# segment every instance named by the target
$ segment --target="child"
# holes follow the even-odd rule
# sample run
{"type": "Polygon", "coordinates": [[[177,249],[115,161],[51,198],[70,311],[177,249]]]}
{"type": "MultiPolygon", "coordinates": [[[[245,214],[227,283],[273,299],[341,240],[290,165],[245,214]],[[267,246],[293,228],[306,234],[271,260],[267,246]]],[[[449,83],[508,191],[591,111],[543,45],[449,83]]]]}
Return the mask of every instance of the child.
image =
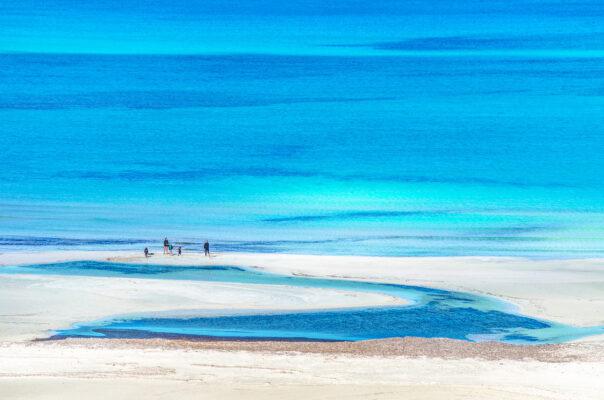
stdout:
{"type": "Polygon", "coordinates": [[[181,248],[179,245],[178,250],[178,256],[182,255],[181,254],[181,248]]]}
{"type": "Polygon", "coordinates": [[[169,251],[170,255],[173,255],[172,249],[173,251],[173,245],[171,244],[169,244],[169,251]]]}

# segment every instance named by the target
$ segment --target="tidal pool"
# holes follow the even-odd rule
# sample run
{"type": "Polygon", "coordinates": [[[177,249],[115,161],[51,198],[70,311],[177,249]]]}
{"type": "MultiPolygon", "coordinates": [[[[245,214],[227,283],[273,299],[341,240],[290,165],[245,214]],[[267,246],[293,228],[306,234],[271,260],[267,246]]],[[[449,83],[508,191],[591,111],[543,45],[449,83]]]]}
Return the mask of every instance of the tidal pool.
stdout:
{"type": "Polygon", "coordinates": [[[275,304],[274,310],[179,310],[121,315],[90,322],[77,323],[70,329],[53,331],[51,338],[58,339],[69,337],[130,338],[222,338],[227,339],[352,341],[410,336],[430,338],[438,337],[476,341],[492,340],[517,344],[536,344],[566,342],[585,336],[604,333],[604,327],[581,328],[520,315],[514,305],[494,298],[466,293],[403,285],[338,279],[328,279],[272,274],[249,268],[230,266],[178,266],[116,263],[92,261],[2,267],[0,273],[24,273],[35,274],[146,278],[279,285],[374,292],[400,297],[411,301],[409,305],[303,311],[279,310],[279,304],[275,304]]]}

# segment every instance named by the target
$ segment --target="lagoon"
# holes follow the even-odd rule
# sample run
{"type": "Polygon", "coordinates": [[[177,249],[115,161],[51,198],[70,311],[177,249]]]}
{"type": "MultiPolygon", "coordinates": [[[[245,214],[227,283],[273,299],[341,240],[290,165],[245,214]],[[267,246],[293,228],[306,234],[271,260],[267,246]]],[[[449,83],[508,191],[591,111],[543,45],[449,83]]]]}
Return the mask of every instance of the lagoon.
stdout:
{"type": "Polygon", "coordinates": [[[127,264],[92,261],[74,261],[74,262],[3,267],[0,273],[16,273],[169,279],[278,285],[369,291],[400,297],[412,301],[410,305],[291,312],[279,310],[277,304],[274,311],[228,310],[179,310],[157,313],[143,313],[106,318],[96,321],[79,323],[70,329],[56,331],[51,337],[55,339],[70,337],[132,338],[150,338],[157,337],[198,339],[219,338],[265,340],[342,340],[351,341],[409,336],[426,337],[441,337],[474,341],[492,340],[517,344],[537,344],[567,342],[585,336],[604,333],[602,327],[580,328],[558,323],[526,317],[517,313],[513,305],[494,298],[465,293],[402,285],[346,280],[290,276],[266,273],[250,268],[223,266],[204,267],[190,266],[127,264]]]}

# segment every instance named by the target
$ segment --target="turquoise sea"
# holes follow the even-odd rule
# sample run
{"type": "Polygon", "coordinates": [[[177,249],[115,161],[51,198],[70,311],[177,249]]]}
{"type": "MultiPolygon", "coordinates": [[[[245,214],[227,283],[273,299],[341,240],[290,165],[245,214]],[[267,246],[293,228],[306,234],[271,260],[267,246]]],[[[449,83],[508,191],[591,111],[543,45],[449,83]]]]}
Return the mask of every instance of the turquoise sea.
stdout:
{"type": "Polygon", "coordinates": [[[604,256],[604,3],[600,1],[564,2],[546,0],[488,1],[264,1],[124,0],[120,1],[27,0],[0,3],[0,250],[126,248],[159,247],[165,235],[188,251],[208,238],[216,250],[369,255],[495,255],[543,258],[604,256]]]}

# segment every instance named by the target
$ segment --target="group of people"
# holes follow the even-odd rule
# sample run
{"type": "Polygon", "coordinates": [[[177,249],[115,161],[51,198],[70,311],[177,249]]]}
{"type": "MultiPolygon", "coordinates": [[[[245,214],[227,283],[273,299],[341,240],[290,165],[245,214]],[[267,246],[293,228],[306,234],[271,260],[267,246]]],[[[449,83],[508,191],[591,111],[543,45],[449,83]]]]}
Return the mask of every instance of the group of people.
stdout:
{"type": "MultiPolygon", "coordinates": [[[[173,255],[173,246],[166,237],[164,240],[164,244],[163,253],[164,255],[168,254],[173,255]]],[[[182,248],[180,247],[178,247],[177,254],[179,257],[182,253],[182,248]]]]}
{"type": "MultiPolygon", "coordinates": [[[[170,243],[167,237],[165,237],[164,241],[163,254],[165,255],[169,254],[170,255],[174,255],[173,250],[174,246],[170,243]]],[[[209,257],[210,255],[210,248],[208,240],[206,240],[204,244],[204,255],[209,257]]],[[[149,252],[148,248],[144,248],[144,254],[146,258],[149,256],[149,252]]],[[[177,254],[179,257],[182,253],[182,247],[179,246],[177,250],[177,254]]]]}

